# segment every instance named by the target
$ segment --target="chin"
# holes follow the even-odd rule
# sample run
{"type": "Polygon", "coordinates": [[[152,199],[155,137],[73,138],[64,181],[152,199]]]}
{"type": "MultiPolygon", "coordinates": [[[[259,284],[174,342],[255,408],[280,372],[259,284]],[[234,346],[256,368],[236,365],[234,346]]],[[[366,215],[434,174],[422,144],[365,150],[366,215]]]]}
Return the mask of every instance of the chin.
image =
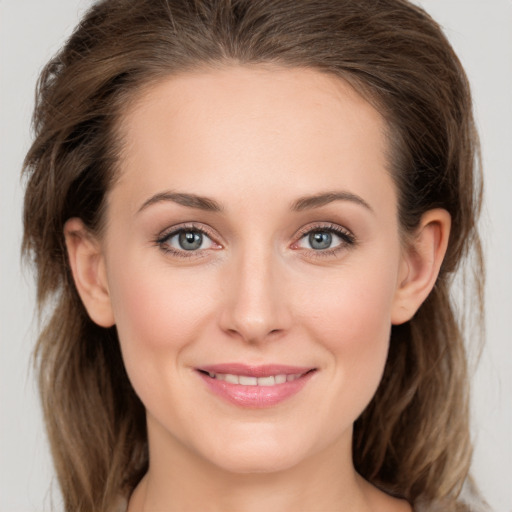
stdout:
{"type": "Polygon", "coordinates": [[[285,471],[297,465],[301,459],[297,454],[292,455],[275,451],[273,453],[263,452],[256,453],[248,450],[244,452],[243,449],[236,448],[228,453],[224,452],[224,455],[221,460],[213,461],[216,465],[225,471],[236,474],[260,474],[273,473],[285,471]]]}
{"type": "Polygon", "coordinates": [[[307,441],[298,442],[291,436],[280,438],[266,436],[261,432],[248,438],[238,440],[234,439],[226,439],[225,443],[216,442],[214,446],[202,453],[210,462],[227,472],[239,474],[273,473],[287,470],[295,466],[308,457],[310,451],[305,449],[307,441]]]}
{"type": "Polygon", "coordinates": [[[305,441],[297,444],[296,440],[264,435],[261,431],[253,431],[249,437],[231,434],[224,436],[222,440],[218,438],[204,439],[200,445],[196,445],[196,450],[205,460],[221,469],[230,473],[246,474],[253,473],[271,473],[286,470],[298,464],[307,455],[304,450],[305,441]]]}

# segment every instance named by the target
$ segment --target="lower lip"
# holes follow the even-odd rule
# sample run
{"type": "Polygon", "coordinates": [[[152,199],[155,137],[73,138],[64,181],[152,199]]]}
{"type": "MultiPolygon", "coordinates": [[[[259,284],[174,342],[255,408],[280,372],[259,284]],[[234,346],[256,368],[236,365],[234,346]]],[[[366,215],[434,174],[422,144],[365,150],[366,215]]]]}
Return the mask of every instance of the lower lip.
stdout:
{"type": "Polygon", "coordinates": [[[240,407],[253,408],[264,408],[273,406],[285,401],[301,391],[316,371],[311,371],[292,381],[272,386],[249,386],[229,383],[225,381],[212,378],[203,373],[197,372],[208,386],[211,391],[231,403],[240,407]]]}

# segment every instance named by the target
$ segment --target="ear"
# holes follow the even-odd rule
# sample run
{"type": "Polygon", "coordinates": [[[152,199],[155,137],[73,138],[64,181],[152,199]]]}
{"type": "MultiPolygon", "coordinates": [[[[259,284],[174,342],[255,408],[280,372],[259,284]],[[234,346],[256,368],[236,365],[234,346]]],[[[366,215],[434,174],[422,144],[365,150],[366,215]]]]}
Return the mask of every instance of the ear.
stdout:
{"type": "Polygon", "coordinates": [[[400,265],[399,280],[392,308],[392,324],[396,325],[401,324],[411,319],[434,287],[448,245],[451,223],[450,213],[443,209],[434,209],[426,212],[422,217],[419,225],[404,251],[400,265]]]}
{"type": "Polygon", "coordinates": [[[82,301],[91,319],[101,327],[110,327],[115,324],[109,293],[104,257],[99,242],[86,227],[80,219],[72,218],[65,223],[64,233],[68,256],[75,284],[82,301]]]}

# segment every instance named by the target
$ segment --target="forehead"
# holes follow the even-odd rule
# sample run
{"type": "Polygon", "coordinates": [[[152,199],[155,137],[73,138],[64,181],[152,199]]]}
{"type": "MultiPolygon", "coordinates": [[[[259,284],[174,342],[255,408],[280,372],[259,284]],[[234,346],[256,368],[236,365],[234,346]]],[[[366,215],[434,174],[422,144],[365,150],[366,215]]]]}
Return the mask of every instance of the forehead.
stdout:
{"type": "Polygon", "coordinates": [[[308,69],[293,69],[264,66],[238,66],[212,70],[199,70],[170,77],[145,89],[122,117],[121,126],[124,148],[121,163],[120,183],[125,189],[130,188],[135,195],[149,195],[165,189],[179,190],[194,187],[194,192],[206,195],[229,193],[235,188],[240,192],[255,190],[266,183],[298,195],[310,194],[312,188],[323,188],[319,181],[324,181],[324,188],[338,187],[342,177],[344,188],[360,188],[366,184],[377,191],[374,172],[387,173],[387,150],[385,121],[376,109],[343,80],[332,75],[308,69]]]}

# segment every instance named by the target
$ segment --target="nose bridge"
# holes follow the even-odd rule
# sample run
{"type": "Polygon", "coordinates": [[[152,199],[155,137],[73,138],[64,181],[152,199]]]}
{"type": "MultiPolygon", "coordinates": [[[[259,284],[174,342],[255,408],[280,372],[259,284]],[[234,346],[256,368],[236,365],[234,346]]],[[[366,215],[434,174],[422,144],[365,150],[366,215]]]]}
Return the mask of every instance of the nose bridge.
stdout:
{"type": "Polygon", "coordinates": [[[223,328],[230,333],[236,333],[245,340],[251,342],[263,341],[270,335],[286,330],[289,325],[287,308],[282,296],[282,288],[280,284],[283,278],[283,274],[280,268],[278,257],[268,244],[251,244],[237,251],[234,264],[229,271],[227,295],[223,313],[223,328]]]}

